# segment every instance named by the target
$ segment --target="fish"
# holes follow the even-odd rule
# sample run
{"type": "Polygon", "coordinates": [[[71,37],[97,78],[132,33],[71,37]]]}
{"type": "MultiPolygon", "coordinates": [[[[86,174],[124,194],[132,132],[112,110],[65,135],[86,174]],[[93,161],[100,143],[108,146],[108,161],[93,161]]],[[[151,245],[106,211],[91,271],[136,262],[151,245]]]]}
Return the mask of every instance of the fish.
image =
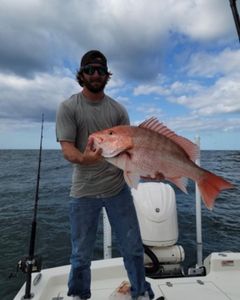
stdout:
{"type": "Polygon", "coordinates": [[[89,136],[93,141],[93,145],[94,149],[101,149],[103,158],[110,163],[123,170],[124,178],[127,184],[132,188],[136,189],[141,178],[162,179],[166,180],[174,184],[185,193],[188,193],[186,188],[188,179],[195,181],[199,189],[203,201],[207,208],[211,210],[219,193],[223,190],[234,188],[233,184],[221,177],[197,165],[195,162],[199,157],[200,153],[198,146],[186,138],[177,134],[162,123],[155,117],[151,118],[143,122],[139,126],[121,125],[95,132],[89,136]]]}

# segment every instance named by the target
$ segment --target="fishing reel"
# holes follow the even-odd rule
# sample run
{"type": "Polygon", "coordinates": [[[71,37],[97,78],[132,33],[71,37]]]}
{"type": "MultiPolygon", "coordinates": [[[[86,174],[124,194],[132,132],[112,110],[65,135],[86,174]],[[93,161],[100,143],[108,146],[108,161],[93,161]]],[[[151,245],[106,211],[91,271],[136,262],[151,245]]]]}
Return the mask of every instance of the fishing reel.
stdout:
{"type": "Polygon", "coordinates": [[[42,267],[42,260],[41,256],[37,255],[36,255],[31,258],[28,256],[23,257],[18,263],[17,266],[17,271],[21,270],[24,273],[28,273],[31,268],[31,273],[38,272],[40,272],[42,267]]]}

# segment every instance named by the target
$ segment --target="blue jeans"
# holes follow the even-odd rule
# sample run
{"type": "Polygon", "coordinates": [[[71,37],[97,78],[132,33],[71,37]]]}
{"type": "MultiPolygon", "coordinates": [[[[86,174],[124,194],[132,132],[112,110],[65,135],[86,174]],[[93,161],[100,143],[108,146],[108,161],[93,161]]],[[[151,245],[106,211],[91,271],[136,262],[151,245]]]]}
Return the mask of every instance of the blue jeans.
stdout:
{"type": "Polygon", "coordinates": [[[70,205],[70,214],[71,236],[72,241],[71,268],[68,284],[68,296],[72,295],[87,299],[91,297],[90,285],[91,283],[91,276],[90,267],[96,236],[99,218],[102,208],[105,206],[112,229],[116,236],[120,252],[123,257],[124,263],[131,285],[131,294],[133,299],[140,295],[144,295],[147,290],[151,299],[155,297],[149,283],[145,281],[145,272],[143,260],[143,256],[144,252],[140,232],[139,226],[133,201],[129,188],[126,185],[119,194],[113,197],[105,198],[89,198],[85,197],[79,198],[72,198],[70,205]]]}

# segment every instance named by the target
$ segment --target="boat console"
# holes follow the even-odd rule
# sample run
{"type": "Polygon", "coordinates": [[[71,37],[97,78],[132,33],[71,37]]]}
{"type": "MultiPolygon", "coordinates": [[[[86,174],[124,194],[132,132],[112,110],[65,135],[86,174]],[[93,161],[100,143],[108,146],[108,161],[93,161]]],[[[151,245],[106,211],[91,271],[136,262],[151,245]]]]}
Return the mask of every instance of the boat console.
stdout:
{"type": "Polygon", "coordinates": [[[178,225],[176,201],[175,192],[173,188],[168,184],[156,182],[145,182],[140,184],[139,182],[138,189],[132,189],[132,194],[133,196],[140,227],[141,234],[145,250],[145,263],[147,275],[153,277],[159,277],[183,275],[183,269],[181,265],[185,257],[185,253],[182,246],[176,244],[178,240],[178,225]]]}

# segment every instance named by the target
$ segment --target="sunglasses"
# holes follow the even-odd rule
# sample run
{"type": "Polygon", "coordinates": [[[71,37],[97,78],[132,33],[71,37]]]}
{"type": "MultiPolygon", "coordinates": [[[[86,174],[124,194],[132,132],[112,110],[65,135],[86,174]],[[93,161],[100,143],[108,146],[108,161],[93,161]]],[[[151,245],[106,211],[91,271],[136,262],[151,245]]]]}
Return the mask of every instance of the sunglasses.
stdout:
{"type": "Polygon", "coordinates": [[[103,76],[107,75],[108,74],[108,70],[107,67],[101,66],[96,66],[88,65],[80,69],[84,72],[84,73],[88,75],[93,75],[97,70],[98,75],[103,76]]]}

